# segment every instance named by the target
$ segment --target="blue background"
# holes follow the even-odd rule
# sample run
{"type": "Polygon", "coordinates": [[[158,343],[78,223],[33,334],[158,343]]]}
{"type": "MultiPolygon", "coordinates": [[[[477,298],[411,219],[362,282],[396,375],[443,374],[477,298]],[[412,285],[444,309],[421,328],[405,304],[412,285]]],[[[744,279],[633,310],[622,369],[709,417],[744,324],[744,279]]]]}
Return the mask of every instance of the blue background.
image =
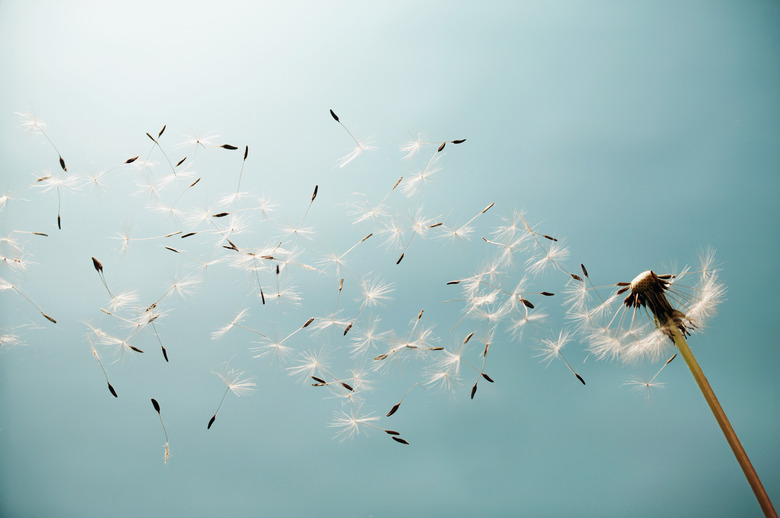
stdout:
{"type": "MultiPolygon", "coordinates": [[[[597,284],[627,281],[645,269],[666,270],[693,263],[704,245],[715,246],[729,295],[713,322],[689,341],[774,503],[780,498],[780,435],[777,319],[780,126],[779,5],[775,2],[427,2],[221,2],[0,2],[0,9],[0,189],[13,194],[57,166],[56,154],[42,136],[25,134],[14,112],[32,112],[44,120],[71,173],[85,179],[138,154],[162,161],[145,135],[167,125],[161,144],[177,160],[186,152],[174,146],[190,134],[221,134],[218,142],[250,147],[241,189],[277,201],[276,221],[253,220],[251,239],[258,246],[278,235],[279,224],[299,222],[316,184],[320,192],[305,222],[316,234],[298,242],[303,262],[315,263],[329,251],[344,251],[367,233],[344,213],[355,191],[380,200],[397,178],[420,170],[433,148],[406,162],[398,148],[421,132],[433,141],[468,138],[462,146],[447,146],[441,170],[417,198],[393,192],[392,209],[402,219],[420,206],[437,219],[462,223],[493,202],[465,242],[415,238],[402,264],[373,237],[343,276],[355,280],[368,271],[396,284],[393,300],[371,312],[402,336],[421,308],[445,347],[457,346],[465,334],[447,332],[462,315],[448,280],[471,275],[491,254],[482,237],[519,209],[544,232],[566,239],[572,271],[584,262],[597,284]],[[342,169],[336,164],[353,143],[327,112],[332,107],[352,133],[376,145],[342,169]]],[[[0,293],[0,327],[19,336],[26,345],[0,348],[0,512],[4,516],[402,516],[758,516],[761,510],[683,361],[670,363],[650,398],[621,386],[631,375],[650,377],[661,365],[596,362],[575,339],[563,352],[589,384],[583,388],[559,361],[546,367],[534,357],[536,336],[549,337],[568,326],[558,299],[547,302],[548,325],[518,340],[499,332],[487,361],[494,385],[482,383],[473,402],[468,396],[475,373],[466,371],[454,393],[414,390],[396,415],[377,424],[399,430],[411,446],[397,445],[376,429],[340,443],[328,425],[341,404],[248,351],[253,336],[234,330],[216,342],[209,336],[245,307],[251,307],[246,325],[281,337],[335,307],[334,277],[292,269],[289,279],[304,296],[301,307],[263,306],[246,290],[253,278],[224,264],[212,266],[191,298],[176,299],[158,326],[172,360],[165,365],[152,335],[144,335],[145,354],[104,363],[120,398],[111,398],[89,349],[85,321],[109,330],[116,324],[100,313],[107,299],[89,257],[100,257],[112,290],[137,290],[145,304],[194,263],[161,248],[169,241],[135,242],[124,255],[112,237],[129,225],[139,237],[180,230],[181,222],[147,210],[148,196],[135,194],[142,173],[126,167],[106,177],[103,191],[88,187],[62,193],[63,230],[56,230],[56,194],[26,189],[0,209],[1,234],[24,229],[50,235],[21,237],[30,267],[20,274],[4,265],[1,274],[59,321],[52,326],[11,290],[0,293]],[[229,394],[212,430],[204,427],[225,389],[213,372],[225,361],[255,377],[259,392],[241,399],[229,394]],[[171,459],[162,463],[162,432],[148,398],[159,399],[170,439],[171,459]]],[[[235,188],[241,151],[199,150],[197,172],[204,182],[185,196],[183,208],[214,208],[215,199],[235,188]]],[[[379,377],[362,410],[382,416],[420,376],[413,368],[400,366],[379,377]]],[[[295,350],[331,349],[331,368],[345,373],[353,367],[341,333],[298,333],[295,350]]],[[[215,238],[176,246],[199,258],[224,256],[215,238]]],[[[560,292],[563,276],[550,274],[534,284],[560,292]]],[[[361,300],[345,286],[344,311],[356,312],[361,300]]],[[[164,192],[167,203],[179,193],[178,187],[164,192]]],[[[522,277],[521,263],[508,276],[522,277]]]]}

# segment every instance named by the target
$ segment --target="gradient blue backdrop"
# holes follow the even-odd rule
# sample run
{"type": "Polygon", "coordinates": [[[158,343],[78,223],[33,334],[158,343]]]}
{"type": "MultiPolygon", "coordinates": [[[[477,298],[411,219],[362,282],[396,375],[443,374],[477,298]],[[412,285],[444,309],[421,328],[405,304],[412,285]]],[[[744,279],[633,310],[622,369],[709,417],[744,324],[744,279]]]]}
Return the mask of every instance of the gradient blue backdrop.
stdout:
{"type": "MultiPolygon", "coordinates": [[[[780,427],[777,320],[780,127],[780,5],[776,2],[424,2],[158,2],[0,1],[0,188],[11,193],[58,164],[43,137],[25,135],[14,112],[33,112],[43,119],[73,174],[90,175],[150,149],[145,134],[167,124],[170,149],[189,132],[220,134],[223,141],[250,148],[244,187],[279,201],[281,219],[300,219],[315,183],[322,189],[310,221],[330,233],[315,236],[323,248],[345,249],[356,240],[335,230],[351,191],[382,197],[395,179],[417,167],[401,160],[397,147],[421,131],[432,139],[468,138],[466,145],[449,150],[425,207],[462,222],[494,201],[479,230],[484,233],[517,208],[568,242],[574,268],[582,261],[602,283],[629,280],[642,270],[692,262],[703,245],[716,247],[729,297],[710,326],[690,342],[775,504],[780,497],[780,427]],[[350,138],[327,114],[332,107],[358,136],[371,136],[377,148],[340,170],[335,161],[350,149],[350,138]]],[[[544,368],[528,342],[496,344],[495,385],[482,384],[474,402],[468,399],[469,382],[452,396],[419,391],[391,421],[413,445],[403,448],[377,432],[340,443],[328,426],[335,403],[248,353],[246,334],[212,342],[208,335],[246,305],[242,283],[227,268],[210,270],[204,288],[179,305],[162,331],[173,361],[163,364],[151,341],[147,355],[109,366],[120,399],[110,398],[86,342],[84,320],[96,322],[105,297],[88,257],[104,257],[109,281],[157,294],[180,268],[176,258],[139,245],[120,258],[111,236],[129,222],[144,230],[150,217],[129,183],[129,190],[64,194],[62,231],[55,229],[55,194],[29,190],[0,209],[2,235],[17,229],[47,231],[49,238],[29,242],[33,264],[21,277],[2,270],[60,322],[52,327],[12,292],[0,293],[0,327],[17,329],[27,345],[0,350],[0,513],[4,516],[675,516],[759,516],[761,510],[683,362],[673,362],[662,374],[666,386],[647,398],[620,385],[631,375],[651,376],[658,366],[596,362],[575,342],[565,352],[589,383],[583,388],[558,362],[544,368]],[[204,427],[224,388],[211,372],[226,360],[256,376],[259,392],[247,398],[229,397],[213,430],[204,427]],[[160,399],[171,443],[171,460],[162,464],[162,432],[147,398],[160,399]]],[[[414,290],[434,273],[465,275],[486,255],[477,234],[444,264],[433,243],[417,241],[403,264],[376,268],[397,275],[397,298],[382,318],[404,324],[423,306],[433,319],[458,310],[441,302],[453,292],[414,290]]],[[[224,178],[225,193],[233,186],[240,161],[213,154],[209,178],[224,178]]],[[[379,414],[397,400],[409,380],[377,394],[379,414]]],[[[275,330],[283,334],[301,324],[297,315],[275,330]]],[[[334,303],[327,293],[310,305],[334,303]]]]}

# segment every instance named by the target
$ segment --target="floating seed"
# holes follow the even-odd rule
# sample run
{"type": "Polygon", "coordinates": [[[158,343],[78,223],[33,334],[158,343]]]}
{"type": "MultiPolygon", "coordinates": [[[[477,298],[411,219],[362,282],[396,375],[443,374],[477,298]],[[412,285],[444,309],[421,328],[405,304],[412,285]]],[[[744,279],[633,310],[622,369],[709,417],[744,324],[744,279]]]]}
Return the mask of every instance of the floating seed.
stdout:
{"type": "Polygon", "coordinates": [[[239,149],[235,146],[228,144],[224,144],[219,147],[221,147],[228,150],[235,150],[239,149]]]}
{"type": "Polygon", "coordinates": [[[395,413],[399,408],[400,407],[400,403],[394,404],[390,411],[385,415],[388,417],[389,417],[395,413]]]}
{"type": "Polygon", "coordinates": [[[215,421],[216,417],[216,415],[215,413],[210,419],[207,426],[207,429],[210,429],[212,425],[215,421]]]}
{"type": "Polygon", "coordinates": [[[393,436],[392,439],[402,444],[409,445],[409,443],[405,440],[404,439],[399,437],[393,436]]]}
{"type": "Polygon", "coordinates": [[[187,158],[185,155],[179,162],[178,161],[175,167],[179,167],[187,158]]]}
{"type": "Polygon", "coordinates": [[[92,257],[93,265],[96,270],[96,271],[100,272],[103,270],[103,266],[102,265],[95,257],[92,257]]]}
{"type": "Polygon", "coordinates": [[[111,394],[116,398],[118,397],[118,396],[115,390],[111,384],[110,383],[106,383],[108,384],[108,388],[111,394]]]}
{"type": "Polygon", "coordinates": [[[152,403],[154,408],[159,415],[160,412],[160,406],[156,399],[152,398],[151,397],[151,401],[152,403]]]}
{"type": "Polygon", "coordinates": [[[493,383],[494,383],[494,380],[489,377],[486,373],[481,373],[482,377],[488,381],[488,382],[493,383]]]}
{"type": "Polygon", "coordinates": [[[339,118],[334,112],[331,108],[330,110],[330,113],[334,120],[338,122],[340,122],[339,118]]]}
{"type": "Polygon", "coordinates": [[[125,163],[125,164],[129,164],[134,162],[135,161],[140,157],[138,156],[136,156],[126,160],[125,163]]]}

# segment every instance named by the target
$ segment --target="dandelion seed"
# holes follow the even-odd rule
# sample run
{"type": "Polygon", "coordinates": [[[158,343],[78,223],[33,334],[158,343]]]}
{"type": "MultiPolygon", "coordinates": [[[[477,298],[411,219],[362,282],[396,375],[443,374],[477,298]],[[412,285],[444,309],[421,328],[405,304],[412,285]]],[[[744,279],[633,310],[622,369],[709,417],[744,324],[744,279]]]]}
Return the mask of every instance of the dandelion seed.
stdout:
{"type": "Polygon", "coordinates": [[[45,130],[47,126],[46,123],[37,118],[35,115],[28,113],[17,113],[16,114],[20,119],[20,124],[29,134],[38,134],[43,135],[58,155],[59,164],[63,171],[67,173],[67,168],[64,159],[54,143],[45,130]]]}
{"type": "Polygon", "coordinates": [[[55,324],[58,322],[55,319],[43,312],[40,307],[14,285],[1,278],[0,279],[0,291],[10,290],[14,291],[21,296],[26,300],[44,317],[51,322],[55,324]]]}
{"type": "Polygon", "coordinates": [[[155,398],[151,398],[152,404],[160,419],[161,424],[164,434],[165,438],[164,461],[166,465],[169,455],[169,442],[167,432],[164,425],[161,415],[161,410],[159,404],[155,398]]]}
{"type": "Polygon", "coordinates": [[[223,370],[219,372],[214,372],[222,381],[226,386],[225,390],[216,411],[209,421],[207,427],[208,430],[213,424],[228,392],[232,392],[239,397],[253,393],[256,389],[256,385],[253,378],[247,378],[242,376],[246,373],[229,368],[225,363],[223,370]]]}
{"type": "Polygon", "coordinates": [[[399,402],[394,405],[391,409],[386,415],[388,417],[392,416],[393,414],[397,412],[403,402],[405,398],[413,388],[418,387],[422,388],[423,390],[427,390],[421,383],[416,383],[410,387],[404,394],[399,402]]]}
{"type": "Polygon", "coordinates": [[[119,396],[110,382],[106,371],[96,350],[90,338],[87,337],[93,355],[97,361],[103,373],[109,390],[112,395],[116,398],[119,396]]]}
{"type": "Polygon", "coordinates": [[[356,146],[352,151],[338,160],[339,167],[342,168],[359,156],[364,151],[371,150],[375,148],[367,143],[358,140],[340,120],[331,108],[330,113],[334,120],[340,124],[353,140],[356,146]]]}
{"type": "Polygon", "coordinates": [[[557,338],[551,339],[541,339],[541,346],[538,348],[539,352],[536,356],[541,358],[541,361],[546,362],[548,366],[554,359],[559,358],[564,362],[567,367],[583,385],[585,385],[585,381],[571,366],[565,357],[562,352],[563,347],[569,342],[570,336],[568,332],[564,331],[560,331],[557,338]]]}

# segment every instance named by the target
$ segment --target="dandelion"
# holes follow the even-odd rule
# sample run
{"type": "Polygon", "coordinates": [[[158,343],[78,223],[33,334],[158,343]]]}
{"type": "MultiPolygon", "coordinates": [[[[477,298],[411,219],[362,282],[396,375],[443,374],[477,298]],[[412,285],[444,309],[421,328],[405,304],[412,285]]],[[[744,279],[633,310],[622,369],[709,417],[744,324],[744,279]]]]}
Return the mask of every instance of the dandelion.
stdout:
{"type": "Polygon", "coordinates": [[[58,155],[59,163],[63,171],[67,172],[67,168],[64,159],[54,143],[45,130],[47,126],[46,123],[39,119],[35,115],[28,113],[20,113],[16,113],[20,120],[20,126],[24,128],[27,133],[34,134],[38,134],[43,135],[53,148],[58,155]]]}
{"type": "Polygon", "coordinates": [[[90,338],[87,337],[93,355],[97,361],[104,375],[109,390],[112,395],[116,398],[119,396],[110,382],[105,369],[101,361],[100,357],[95,348],[90,338]]]}
{"type": "Polygon", "coordinates": [[[245,372],[234,369],[228,368],[226,364],[221,372],[214,372],[222,381],[226,387],[217,409],[208,422],[207,429],[210,429],[214,422],[229,391],[240,397],[253,393],[256,389],[256,385],[253,378],[248,378],[244,377],[245,372]]]}
{"type": "Polygon", "coordinates": [[[714,264],[714,250],[708,249],[701,255],[701,269],[692,273],[688,267],[679,274],[657,274],[651,270],[643,271],[630,282],[618,282],[616,296],[625,295],[620,308],[614,312],[609,322],[593,331],[591,337],[595,342],[591,350],[600,356],[620,356],[629,361],[644,357],[657,358],[664,350],[668,340],[676,346],[689,368],[745,475],[766,516],[776,516],[773,506],[755,470],[685,339],[695,330],[702,328],[725,296],[725,287],[718,281],[718,271],[714,264]],[[684,282],[693,275],[698,275],[697,285],[685,287],[684,282]]]}
{"type": "Polygon", "coordinates": [[[245,308],[238,313],[231,322],[211,334],[212,340],[217,340],[223,336],[234,327],[244,329],[266,338],[266,335],[254,329],[245,326],[240,323],[248,313],[249,308],[245,308]]]}
{"type": "Polygon", "coordinates": [[[339,429],[335,436],[342,441],[350,439],[359,434],[361,429],[368,428],[379,430],[390,436],[394,440],[399,443],[409,445],[407,441],[399,437],[399,433],[393,430],[388,430],[374,424],[380,418],[369,414],[361,415],[359,408],[348,411],[340,411],[336,413],[329,426],[339,429]]]}
{"type": "Polygon", "coordinates": [[[374,147],[368,143],[358,140],[340,120],[331,108],[330,113],[333,119],[340,124],[353,140],[356,146],[351,152],[341,157],[338,161],[339,167],[342,168],[359,156],[364,151],[375,149],[374,147]]]}
{"type": "Polygon", "coordinates": [[[254,358],[260,358],[270,356],[274,358],[278,362],[282,363],[291,355],[293,350],[288,346],[284,345],[284,342],[291,338],[300,331],[310,326],[315,319],[312,317],[307,320],[303,325],[292,332],[278,342],[271,342],[267,339],[259,343],[269,342],[259,347],[254,347],[249,350],[255,353],[254,358]]]}
{"type": "Polygon", "coordinates": [[[546,362],[548,366],[555,359],[559,358],[564,362],[566,366],[576,377],[585,386],[585,381],[571,366],[563,354],[562,349],[570,341],[570,336],[568,332],[564,331],[560,331],[557,337],[552,339],[541,339],[538,349],[539,353],[535,356],[542,358],[540,361],[546,362]]]}
{"type": "Polygon", "coordinates": [[[377,279],[364,279],[361,284],[361,289],[363,297],[363,301],[358,312],[345,329],[343,334],[346,335],[353,326],[357,319],[366,307],[375,307],[379,304],[389,300],[389,295],[394,289],[394,284],[385,282],[377,279]]]}
{"type": "Polygon", "coordinates": [[[663,388],[664,383],[655,381],[665,367],[677,357],[677,352],[670,358],[669,358],[655,374],[651,379],[645,380],[634,377],[627,380],[622,386],[629,386],[634,390],[646,390],[648,400],[652,394],[652,390],[658,388],[663,388]]]}
{"type": "Polygon", "coordinates": [[[0,291],[10,290],[14,291],[21,296],[31,304],[44,317],[51,322],[55,324],[58,322],[55,319],[43,312],[40,307],[14,285],[0,278],[0,291]]]}
{"type": "Polygon", "coordinates": [[[164,461],[166,465],[169,457],[169,441],[167,433],[161,415],[161,409],[159,404],[155,398],[151,398],[151,400],[153,407],[158,414],[164,434],[165,438],[164,455],[164,461]]]}

